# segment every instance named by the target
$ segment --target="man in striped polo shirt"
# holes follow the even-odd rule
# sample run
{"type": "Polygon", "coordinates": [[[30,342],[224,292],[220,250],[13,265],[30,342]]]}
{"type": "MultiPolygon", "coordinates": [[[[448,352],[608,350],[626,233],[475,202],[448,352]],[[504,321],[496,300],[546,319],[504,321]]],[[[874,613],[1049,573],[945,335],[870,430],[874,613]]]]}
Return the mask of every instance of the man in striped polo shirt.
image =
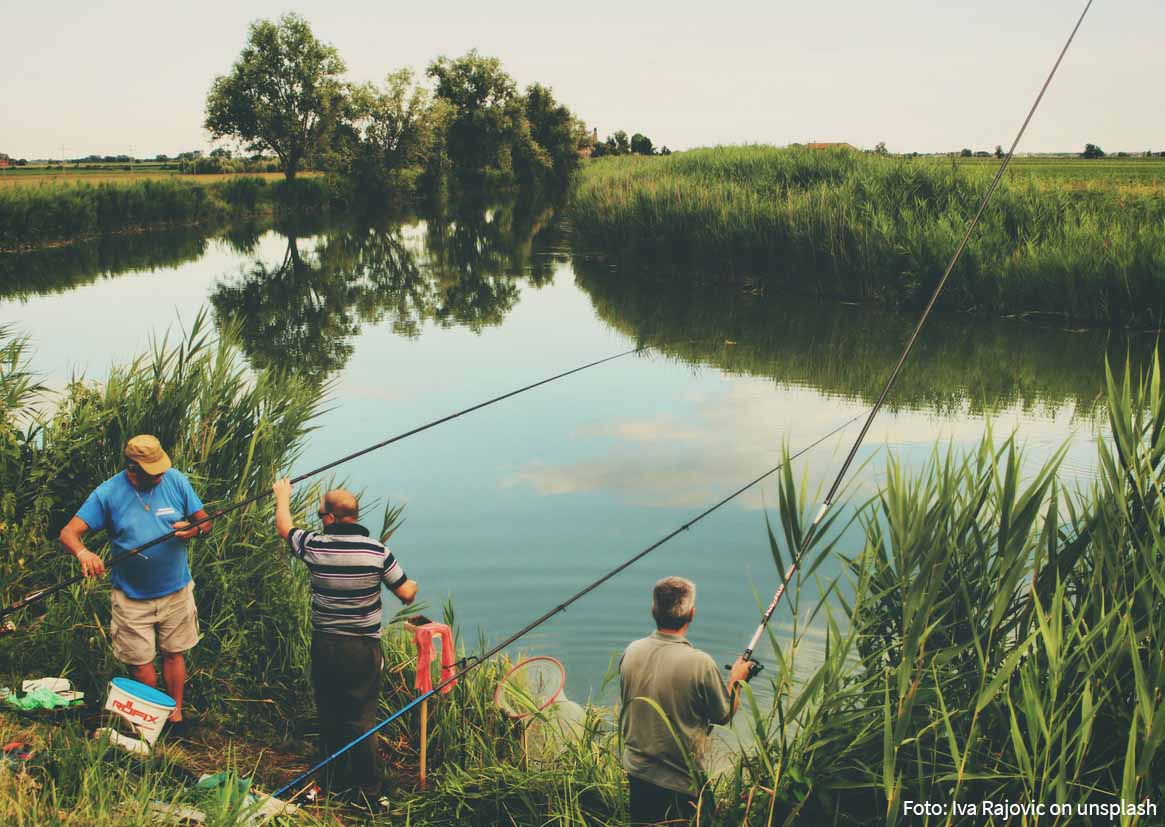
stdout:
{"type": "MultiPolygon", "coordinates": [[[[405,605],[414,601],[418,584],[409,579],[390,551],[358,523],[359,507],[356,497],[342,488],[329,491],[321,500],[318,512],[323,528],[317,532],[294,527],[290,510],[291,482],[282,478],[273,485],[276,507],[275,525],[279,536],[288,541],[292,553],[306,564],[310,572],[312,617],[312,679],[321,733],[321,748],[328,756],[374,726],[379,697],[382,660],[380,637],[382,616],[381,583],[388,587],[405,605]]],[[[380,775],[375,738],[367,738],[335,762],[335,787],[361,793],[368,802],[378,802],[380,790],[380,775]]]]}

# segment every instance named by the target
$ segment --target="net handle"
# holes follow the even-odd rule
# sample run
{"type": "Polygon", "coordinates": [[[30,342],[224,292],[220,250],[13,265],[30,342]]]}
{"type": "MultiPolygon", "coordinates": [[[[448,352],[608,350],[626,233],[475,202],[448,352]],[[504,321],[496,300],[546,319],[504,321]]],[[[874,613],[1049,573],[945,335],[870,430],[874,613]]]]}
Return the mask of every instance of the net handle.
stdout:
{"type": "Polygon", "coordinates": [[[534,656],[520,661],[509,670],[498,683],[494,696],[495,705],[502,709],[512,720],[521,720],[540,713],[554,703],[562,693],[565,685],[565,669],[562,663],[555,658],[548,656],[534,656]],[[501,697],[502,692],[510,678],[520,669],[535,661],[543,661],[551,663],[558,670],[559,678],[558,686],[545,703],[533,710],[516,715],[508,712],[502,702],[501,697]]]}

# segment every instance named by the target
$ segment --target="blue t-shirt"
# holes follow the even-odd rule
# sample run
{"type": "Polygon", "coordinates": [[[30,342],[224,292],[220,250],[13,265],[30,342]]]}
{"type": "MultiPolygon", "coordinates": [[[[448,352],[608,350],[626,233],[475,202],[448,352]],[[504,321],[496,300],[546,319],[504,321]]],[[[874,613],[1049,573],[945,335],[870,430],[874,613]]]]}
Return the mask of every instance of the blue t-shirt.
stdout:
{"type": "MultiPolygon", "coordinates": [[[[136,491],[124,471],[104,482],[94,490],[75,515],[92,530],[106,529],[116,555],[124,553],[173,530],[173,523],[187,518],[204,506],[184,474],[172,468],[165,472],[159,484],[152,490],[136,491]]],[[[172,538],[125,560],[111,570],[111,583],[132,599],[152,599],[177,592],[191,581],[185,541],[172,538]]]]}

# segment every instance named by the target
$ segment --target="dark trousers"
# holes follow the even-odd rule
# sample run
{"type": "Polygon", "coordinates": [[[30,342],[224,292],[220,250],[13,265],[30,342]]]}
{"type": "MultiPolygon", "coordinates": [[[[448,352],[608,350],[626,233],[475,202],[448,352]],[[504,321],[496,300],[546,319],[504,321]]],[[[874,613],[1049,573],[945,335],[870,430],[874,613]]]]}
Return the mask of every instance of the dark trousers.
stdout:
{"type": "MultiPolygon", "coordinates": [[[[686,825],[696,816],[697,797],[668,789],[628,776],[630,788],[630,827],[661,824],[686,825]]],[[[712,812],[707,808],[711,801],[706,801],[702,813],[707,818],[707,824],[711,822],[712,812]]]]}
{"type": "MultiPolygon", "coordinates": [[[[321,737],[320,745],[325,756],[329,756],[374,726],[380,692],[382,657],[379,640],[375,638],[332,634],[313,631],[311,652],[312,678],[321,737]]],[[[324,781],[334,790],[357,789],[369,798],[379,795],[381,779],[375,734],[356,745],[333,763],[331,773],[324,781]]]]}

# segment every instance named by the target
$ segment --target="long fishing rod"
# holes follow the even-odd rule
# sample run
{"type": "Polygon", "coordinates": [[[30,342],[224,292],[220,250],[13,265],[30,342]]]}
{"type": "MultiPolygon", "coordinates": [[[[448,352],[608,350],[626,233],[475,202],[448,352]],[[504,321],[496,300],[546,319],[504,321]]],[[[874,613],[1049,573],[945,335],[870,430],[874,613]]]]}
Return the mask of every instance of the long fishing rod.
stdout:
{"type": "Polygon", "coordinates": [[[888,379],[853,444],[829,490],[827,495],[794,556],[743,655],[745,660],[750,660],[760,639],[811,542],[822,519],[833,504],[842,482],[874,420],[887,398],[949,278],[970,239],[1012,159],[1018,145],[1093,2],[1089,0],[1063,47],[984,196],[932,294],[888,379]]]}
{"type": "MultiPolygon", "coordinates": [[[[460,417],[557,380],[585,370],[648,349],[648,345],[643,345],[574,368],[543,379],[418,426],[294,477],[290,482],[297,483],[324,472],[357,458],[460,417]]],[[[83,580],[86,575],[80,574],[29,595],[6,608],[0,609],[0,620],[9,615],[83,580]]],[[[190,522],[182,530],[196,527],[272,495],[270,490],[266,490],[224,507],[205,517],[190,522]]],[[[106,565],[108,569],[173,537],[179,529],[175,529],[110,559],[106,565]]]]}
{"type": "MultiPolygon", "coordinates": [[[[473,656],[465,667],[414,699],[382,721],[310,768],[272,794],[275,799],[302,783],[331,762],[437,693],[443,688],[465,676],[474,669],[552,618],[638,561],[781,469],[787,462],[782,461],[751,481],[740,487],[677,528],[607,572],[479,656],[473,656]]],[[[860,419],[862,415],[858,414],[839,425],[789,457],[786,461],[791,462],[860,419]]]]}

